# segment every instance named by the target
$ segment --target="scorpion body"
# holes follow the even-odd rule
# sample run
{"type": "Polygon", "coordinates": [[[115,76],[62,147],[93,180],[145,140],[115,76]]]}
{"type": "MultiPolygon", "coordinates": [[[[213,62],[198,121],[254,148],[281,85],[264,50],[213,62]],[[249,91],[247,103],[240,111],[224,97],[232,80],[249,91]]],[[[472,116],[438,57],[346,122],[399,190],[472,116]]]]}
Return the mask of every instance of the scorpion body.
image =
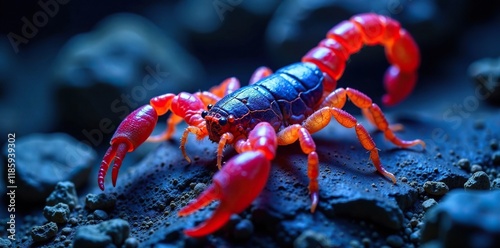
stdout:
{"type": "Polygon", "coordinates": [[[209,130],[209,137],[213,142],[218,142],[223,133],[230,132],[238,138],[240,136],[248,137],[248,133],[260,122],[268,122],[274,129],[277,132],[284,127],[294,124],[302,123],[308,116],[312,114],[322,98],[323,92],[323,75],[319,68],[313,64],[309,63],[298,63],[284,67],[273,74],[251,85],[246,86],[226,96],[216,103],[206,114],[205,119],[216,119],[220,121],[207,121],[207,128],[209,130]],[[220,124],[221,117],[225,126],[224,119],[237,124],[231,126],[231,130],[226,130],[220,124]]]}
{"type": "Polygon", "coordinates": [[[301,62],[283,68],[274,73],[266,67],[258,68],[251,77],[249,86],[240,88],[240,82],[235,78],[229,78],[207,91],[192,93],[182,92],[176,95],[169,93],[152,98],[150,104],[142,106],[133,112],[120,124],[111,140],[110,145],[101,163],[98,176],[99,187],[104,191],[104,180],[110,164],[114,161],[112,172],[112,184],[116,184],[119,169],[126,154],[146,141],[159,141],[170,139],[179,123],[184,121],[189,125],[182,134],[180,147],[185,159],[191,161],[185,150],[188,135],[193,134],[198,139],[208,138],[217,144],[217,165],[220,170],[213,176],[213,183],[193,201],[178,212],[179,216],[185,216],[209,204],[215,199],[221,202],[210,219],[195,227],[184,232],[190,236],[203,236],[215,232],[227,222],[232,214],[242,212],[258,196],[266,184],[271,165],[270,161],[275,158],[277,145],[288,145],[298,141],[302,150],[307,156],[307,172],[311,202],[311,212],[315,212],[319,197],[319,160],[312,134],[322,129],[333,119],[345,127],[354,129],[361,144],[369,153],[369,157],[378,172],[396,183],[396,177],[382,166],[377,148],[370,135],[354,116],[342,110],[348,99],[361,110],[364,116],[383,133],[387,140],[400,147],[404,148],[420,145],[425,149],[425,143],[418,139],[407,141],[399,139],[394,133],[381,110],[368,96],[352,88],[337,88],[337,81],[343,74],[346,62],[351,54],[358,52],[365,45],[381,45],[385,47],[386,55],[391,64],[384,77],[384,83],[387,93],[381,100],[386,105],[397,104],[411,93],[416,81],[416,71],[420,63],[419,50],[411,35],[396,21],[388,17],[370,13],[354,15],[350,20],[341,22],[328,31],[326,38],[304,56],[301,62]],[[160,115],[171,112],[165,132],[158,136],[150,137],[160,115]],[[239,154],[222,165],[223,149],[230,144],[239,154]]]}

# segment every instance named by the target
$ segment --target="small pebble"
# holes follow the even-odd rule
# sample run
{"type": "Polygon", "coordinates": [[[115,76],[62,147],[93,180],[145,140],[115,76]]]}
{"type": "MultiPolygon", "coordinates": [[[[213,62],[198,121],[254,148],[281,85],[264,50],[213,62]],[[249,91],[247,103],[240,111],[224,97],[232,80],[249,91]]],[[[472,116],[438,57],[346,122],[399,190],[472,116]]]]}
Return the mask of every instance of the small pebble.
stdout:
{"type": "Polygon", "coordinates": [[[30,233],[32,238],[34,242],[40,242],[48,240],[53,237],[55,237],[58,231],[58,229],[57,224],[53,222],[50,222],[46,224],[41,226],[35,226],[32,228],[30,233]]]}
{"type": "MultiPolygon", "coordinates": [[[[328,237],[322,234],[315,231],[310,230],[306,230],[299,236],[294,240],[293,247],[296,248],[320,247],[331,247],[331,242],[328,237]]],[[[358,247],[362,247],[359,241],[353,240],[350,243],[351,247],[358,247]],[[353,241],[354,241],[358,243],[353,246],[353,241]]]]}
{"type": "Polygon", "coordinates": [[[481,165],[475,164],[473,165],[472,165],[471,169],[471,173],[475,173],[479,171],[482,171],[483,170],[481,165]]]}
{"type": "Polygon", "coordinates": [[[252,236],[254,229],[253,223],[250,220],[244,219],[237,223],[236,225],[233,232],[235,238],[239,240],[247,240],[252,236]]]}
{"type": "Polygon", "coordinates": [[[490,188],[490,183],[488,175],[484,172],[480,171],[475,173],[467,180],[468,181],[464,184],[464,188],[467,190],[489,190],[490,188]]]}
{"type": "Polygon", "coordinates": [[[494,190],[492,189],[500,190],[500,178],[498,178],[494,179],[491,183],[491,189],[494,190]]]}
{"type": "Polygon", "coordinates": [[[500,165],[500,151],[495,151],[492,155],[492,161],[494,165],[500,165]]]}
{"type": "Polygon", "coordinates": [[[108,215],[105,211],[98,209],[93,212],[94,218],[94,219],[101,220],[106,220],[108,219],[108,215]]]}
{"type": "Polygon", "coordinates": [[[418,242],[420,239],[421,233],[420,235],[420,230],[418,230],[414,232],[410,235],[410,240],[413,242],[418,242]]]}
{"type": "Polygon", "coordinates": [[[194,188],[195,193],[198,194],[202,192],[204,189],[205,191],[206,185],[207,184],[201,183],[197,183],[194,188]]]}
{"type": "Polygon", "coordinates": [[[370,247],[371,243],[371,240],[368,238],[366,237],[362,239],[362,242],[365,247],[370,247]]]}
{"type": "Polygon", "coordinates": [[[457,164],[461,169],[468,170],[470,169],[470,161],[467,159],[464,158],[460,159],[457,163],[457,164]]]}
{"type": "Polygon", "coordinates": [[[404,241],[400,236],[396,235],[391,235],[387,237],[386,241],[389,246],[394,247],[402,247],[404,243],[404,241]]]}
{"type": "Polygon", "coordinates": [[[127,248],[135,248],[139,247],[139,243],[137,239],[133,237],[130,237],[126,239],[124,243],[124,247],[127,248]]]}
{"type": "Polygon", "coordinates": [[[64,203],[58,203],[54,206],[45,206],[43,210],[43,214],[46,219],[53,222],[62,224],[67,222],[70,214],[70,209],[68,205],[64,203]]]}
{"type": "Polygon", "coordinates": [[[68,227],[64,227],[61,231],[62,234],[66,234],[67,235],[71,233],[72,232],[72,228],[68,227]]]}
{"type": "Polygon", "coordinates": [[[111,209],[115,206],[116,202],[116,198],[113,194],[109,194],[101,193],[96,195],[94,194],[88,194],[86,195],[85,204],[86,207],[91,210],[101,209],[108,210],[106,209],[111,209]]]}
{"type": "Polygon", "coordinates": [[[443,182],[428,181],[424,183],[423,187],[425,191],[426,192],[430,195],[439,196],[441,196],[447,193],[449,190],[448,186],[443,182]]]}
{"type": "Polygon", "coordinates": [[[427,200],[422,203],[422,208],[423,206],[424,211],[426,211],[432,207],[438,204],[437,201],[431,198],[427,200]]]}
{"type": "Polygon", "coordinates": [[[497,140],[496,139],[492,139],[491,141],[490,139],[490,146],[491,150],[497,150],[499,148],[499,144],[497,140]]]}

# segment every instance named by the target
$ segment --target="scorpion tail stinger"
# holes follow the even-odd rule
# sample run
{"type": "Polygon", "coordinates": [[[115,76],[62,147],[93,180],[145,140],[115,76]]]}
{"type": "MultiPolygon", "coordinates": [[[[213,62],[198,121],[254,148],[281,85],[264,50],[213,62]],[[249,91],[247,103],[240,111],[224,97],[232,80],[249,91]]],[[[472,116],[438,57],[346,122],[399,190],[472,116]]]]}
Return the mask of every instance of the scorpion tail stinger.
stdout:
{"type": "Polygon", "coordinates": [[[111,147],[107,151],[102,161],[98,175],[98,183],[101,190],[104,190],[104,182],[109,166],[114,159],[115,163],[113,167],[112,177],[113,187],[116,183],[119,169],[127,152],[131,152],[143,143],[151,134],[155,126],[158,119],[158,115],[154,108],[150,105],[144,105],[131,113],[124,119],[117,129],[110,142],[111,147]]]}
{"type": "Polygon", "coordinates": [[[179,211],[179,216],[185,216],[209,204],[214,200],[219,199],[220,203],[218,207],[210,219],[194,228],[185,231],[186,235],[197,237],[207,235],[217,230],[226,223],[231,215],[242,212],[260,193],[266,184],[270,169],[270,161],[266,158],[265,154],[259,151],[249,151],[238,155],[227,162],[225,166],[218,172],[214,175],[213,182],[197,199],[179,211]]]}

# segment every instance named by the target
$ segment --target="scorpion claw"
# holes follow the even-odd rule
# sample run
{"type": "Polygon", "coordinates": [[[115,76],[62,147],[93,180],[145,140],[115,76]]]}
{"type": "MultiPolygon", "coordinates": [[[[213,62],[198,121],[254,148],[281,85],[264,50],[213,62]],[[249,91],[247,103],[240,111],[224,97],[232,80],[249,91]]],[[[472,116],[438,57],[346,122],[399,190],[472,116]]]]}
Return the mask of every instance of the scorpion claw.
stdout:
{"type": "Polygon", "coordinates": [[[112,171],[112,182],[115,187],[117,179],[118,172],[127,153],[132,151],[144,142],[152,132],[158,118],[155,110],[149,105],[144,105],[133,112],[126,117],[117,129],[111,140],[111,145],[108,149],[101,163],[98,175],[98,184],[101,190],[104,190],[104,181],[109,167],[114,159],[114,163],[112,171]]]}
{"type": "Polygon", "coordinates": [[[220,200],[220,204],[210,219],[191,229],[185,231],[186,235],[195,237],[207,235],[217,230],[227,222],[232,214],[239,213],[243,211],[259,194],[265,186],[270,169],[270,162],[262,152],[258,151],[250,151],[241,154],[228,161],[224,167],[214,175],[213,183],[195,200],[179,211],[178,215],[183,216],[187,215],[209,204],[215,200],[220,200]]]}

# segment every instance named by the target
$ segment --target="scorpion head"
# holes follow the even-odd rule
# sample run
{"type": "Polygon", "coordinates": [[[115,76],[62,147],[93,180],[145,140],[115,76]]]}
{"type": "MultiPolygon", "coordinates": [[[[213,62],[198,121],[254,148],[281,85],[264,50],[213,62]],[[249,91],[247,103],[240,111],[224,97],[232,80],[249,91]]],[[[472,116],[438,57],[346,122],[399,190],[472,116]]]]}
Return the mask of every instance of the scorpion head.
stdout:
{"type": "Polygon", "coordinates": [[[231,124],[233,124],[235,119],[233,115],[229,114],[224,111],[219,111],[216,109],[212,109],[212,104],[207,106],[208,111],[202,111],[201,116],[205,119],[207,130],[209,135],[209,139],[215,142],[219,142],[221,136],[225,133],[233,133],[234,135],[234,130],[235,126],[231,124]]]}

